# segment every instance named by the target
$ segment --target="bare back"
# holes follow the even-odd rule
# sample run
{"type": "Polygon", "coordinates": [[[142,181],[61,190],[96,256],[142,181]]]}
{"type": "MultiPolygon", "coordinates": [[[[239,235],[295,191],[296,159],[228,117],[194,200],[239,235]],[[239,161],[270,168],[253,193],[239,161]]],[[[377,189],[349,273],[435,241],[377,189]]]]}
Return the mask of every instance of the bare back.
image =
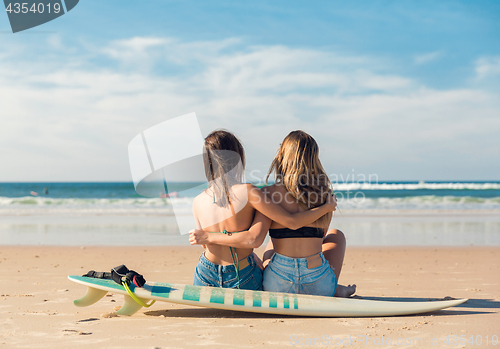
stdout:
{"type": "MultiPolygon", "coordinates": [[[[255,213],[255,209],[247,203],[248,193],[248,184],[234,185],[231,189],[231,202],[229,207],[221,207],[214,203],[213,191],[209,188],[196,197],[193,203],[193,212],[196,220],[197,228],[211,232],[221,232],[225,230],[228,232],[237,232],[246,230],[251,226],[255,213]]],[[[233,263],[229,247],[215,244],[206,244],[205,257],[213,263],[221,265],[229,265],[233,263]]],[[[240,248],[236,249],[239,260],[245,258],[254,251],[250,248],[247,249],[240,248]]]]}
{"type": "MultiPolygon", "coordinates": [[[[286,256],[294,258],[301,258],[309,256],[322,251],[323,238],[285,238],[283,239],[272,239],[275,252],[279,253],[286,256]]],[[[295,213],[305,211],[305,209],[299,205],[289,192],[288,193],[284,186],[279,184],[275,184],[262,189],[266,194],[274,203],[278,204],[290,213],[295,213]]],[[[320,225],[319,223],[315,222],[309,225],[311,227],[322,228],[327,232],[332,216],[329,212],[329,218],[326,224],[320,225]]],[[[284,228],[284,226],[278,223],[273,221],[271,225],[270,229],[277,229],[284,228]]]]}

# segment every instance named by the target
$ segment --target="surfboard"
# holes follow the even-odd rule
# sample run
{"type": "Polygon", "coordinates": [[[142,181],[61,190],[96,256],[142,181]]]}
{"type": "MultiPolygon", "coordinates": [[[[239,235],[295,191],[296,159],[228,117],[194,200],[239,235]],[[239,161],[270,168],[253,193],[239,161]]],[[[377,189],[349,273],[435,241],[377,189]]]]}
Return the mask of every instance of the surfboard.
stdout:
{"type": "MultiPolygon", "coordinates": [[[[349,298],[328,297],[274,292],[233,289],[154,282],[147,282],[142,289],[130,284],[130,290],[145,303],[152,300],[204,307],[239,311],[286,315],[328,317],[366,317],[389,316],[416,314],[434,311],[458,305],[464,302],[468,299],[461,299],[419,302],[380,301],[349,298]]],[[[100,279],[78,276],[68,276],[69,280],[88,287],[87,292],[84,297],[74,301],[75,306],[83,307],[91,305],[97,302],[109,292],[125,295],[124,305],[115,313],[119,315],[132,315],[143,307],[130,297],[124,287],[109,279],[100,279]]]]}

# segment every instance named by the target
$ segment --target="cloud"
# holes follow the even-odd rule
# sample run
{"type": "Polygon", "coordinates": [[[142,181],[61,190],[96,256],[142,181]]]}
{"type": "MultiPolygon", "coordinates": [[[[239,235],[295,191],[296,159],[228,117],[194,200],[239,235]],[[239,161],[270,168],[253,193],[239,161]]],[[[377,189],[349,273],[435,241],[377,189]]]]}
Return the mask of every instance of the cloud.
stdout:
{"type": "Polygon", "coordinates": [[[482,57],[476,60],[475,67],[476,75],[478,79],[482,79],[492,77],[500,74],[500,56],[491,56],[487,57],[482,57]]]}
{"type": "MultiPolygon", "coordinates": [[[[127,152],[128,142],[141,131],[167,119],[195,111],[205,134],[216,128],[225,128],[234,132],[242,139],[247,150],[248,170],[258,170],[262,179],[282,138],[292,129],[303,129],[313,135],[320,145],[323,162],[328,171],[350,173],[352,168],[367,173],[378,173],[380,178],[404,179],[450,177],[467,164],[478,171],[484,168],[487,173],[499,173],[498,165],[491,164],[491,159],[500,155],[497,135],[500,131],[498,91],[467,87],[443,90],[421,85],[409,77],[393,74],[390,63],[376,57],[348,55],[332,51],[282,46],[249,46],[237,38],[215,41],[184,42],[173,38],[151,37],[135,37],[111,42],[104,47],[93,47],[76,44],[61,52],[69,53],[36,60],[25,54],[16,59],[0,57],[0,152],[3,164],[9,164],[0,171],[0,180],[130,180],[127,152]]],[[[65,41],[53,40],[58,48],[65,41]]]]}
{"type": "Polygon", "coordinates": [[[414,56],[413,61],[415,64],[420,65],[426,64],[437,60],[441,58],[444,54],[442,51],[436,51],[432,52],[419,55],[414,56]]]}

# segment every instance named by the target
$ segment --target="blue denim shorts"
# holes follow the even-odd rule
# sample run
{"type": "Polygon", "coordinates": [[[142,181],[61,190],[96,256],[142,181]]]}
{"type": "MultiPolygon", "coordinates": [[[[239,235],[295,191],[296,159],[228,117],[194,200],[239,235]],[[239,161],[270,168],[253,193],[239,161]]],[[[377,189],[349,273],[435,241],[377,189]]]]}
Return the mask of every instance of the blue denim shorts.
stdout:
{"type": "MultiPolygon", "coordinates": [[[[207,286],[229,288],[236,288],[238,280],[236,273],[236,269],[234,265],[221,265],[215,264],[207,259],[203,253],[200,258],[197,266],[195,270],[193,284],[200,286],[207,286]]],[[[263,272],[257,265],[252,254],[246,258],[250,265],[239,271],[240,282],[238,287],[241,289],[256,290],[262,290],[263,272]]]]}
{"type": "Polygon", "coordinates": [[[337,282],[334,272],[329,263],[325,258],[322,252],[319,254],[322,260],[322,265],[314,268],[308,269],[306,258],[292,258],[276,253],[275,252],[264,272],[263,291],[269,291],[326,296],[333,296],[336,290],[337,282]]]}

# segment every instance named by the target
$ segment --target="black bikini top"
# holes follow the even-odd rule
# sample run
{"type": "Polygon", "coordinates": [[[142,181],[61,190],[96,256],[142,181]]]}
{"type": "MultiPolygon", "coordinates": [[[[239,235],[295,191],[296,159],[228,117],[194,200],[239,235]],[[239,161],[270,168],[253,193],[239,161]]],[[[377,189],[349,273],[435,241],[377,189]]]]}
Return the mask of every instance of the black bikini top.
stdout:
{"type": "Polygon", "coordinates": [[[269,233],[271,237],[275,239],[290,238],[324,238],[324,229],[320,228],[310,227],[303,227],[296,230],[294,230],[287,228],[273,229],[269,229],[269,233]]]}

